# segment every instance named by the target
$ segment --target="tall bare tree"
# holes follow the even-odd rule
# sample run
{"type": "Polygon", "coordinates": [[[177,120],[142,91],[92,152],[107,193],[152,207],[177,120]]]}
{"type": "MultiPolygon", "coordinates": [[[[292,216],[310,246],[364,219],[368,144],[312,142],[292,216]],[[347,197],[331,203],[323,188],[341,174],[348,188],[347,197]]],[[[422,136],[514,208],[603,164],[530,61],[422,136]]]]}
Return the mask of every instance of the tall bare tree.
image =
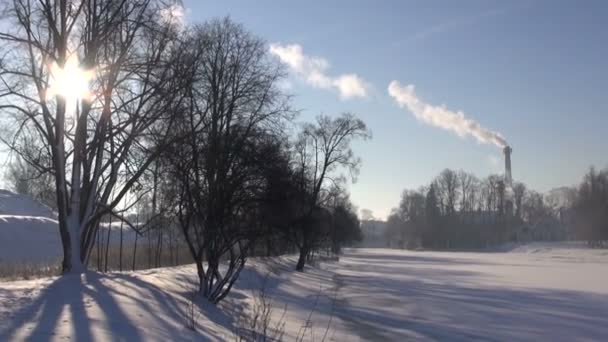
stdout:
{"type": "Polygon", "coordinates": [[[158,155],[172,125],[156,126],[160,119],[172,115],[183,99],[180,91],[191,73],[182,59],[177,27],[163,16],[166,6],[162,1],[146,0],[59,0],[51,1],[15,0],[6,3],[3,13],[3,24],[10,30],[0,33],[3,54],[0,61],[0,112],[12,118],[13,136],[3,139],[13,151],[43,172],[49,172],[54,176],[61,239],[64,253],[63,272],[82,272],[85,268],[101,216],[112,214],[141,175],[158,155]],[[23,143],[27,138],[41,142],[41,150],[32,156],[23,143]]]}
{"type": "Polygon", "coordinates": [[[281,65],[269,56],[265,43],[229,19],[215,20],[194,29],[188,50],[195,62],[194,82],[190,90],[188,108],[180,115],[176,133],[187,137],[185,143],[176,145],[168,156],[173,166],[172,172],[178,191],[178,215],[183,234],[191,254],[196,264],[201,294],[215,304],[226,296],[245,264],[251,240],[249,231],[256,228],[257,202],[262,193],[266,182],[263,169],[276,150],[275,145],[285,118],[291,115],[287,98],[279,89],[278,82],[283,76],[281,65]],[[221,272],[219,262],[227,259],[228,269],[221,272]]]}
{"type": "Polygon", "coordinates": [[[513,197],[515,208],[515,216],[516,218],[521,219],[522,215],[522,207],[523,201],[526,196],[527,189],[524,183],[519,182],[515,182],[512,187],[513,193],[513,197]]]}
{"type": "Polygon", "coordinates": [[[456,210],[456,206],[458,199],[458,188],[459,186],[457,173],[450,169],[444,169],[439,175],[436,180],[437,187],[436,191],[438,192],[444,211],[445,215],[453,215],[456,210]]]}
{"type": "Polygon", "coordinates": [[[30,196],[41,203],[53,209],[56,207],[56,203],[54,187],[54,183],[50,173],[46,172],[42,172],[25,161],[17,155],[8,166],[5,178],[13,190],[21,194],[25,194],[30,196]]]}
{"type": "Polygon", "coordinates": [[[314,226],[318,221],[313,218],[320,215],[320,210],[328,198],[329,189],[341,181],[342,171],[348,172],[354,181],[360,164],[360,159],[355,156],[350,143],[356,139],[370,139],[371,134],[364,122],[350,113],[345,113],[333,119],[325,115],[318,116],[316,122],[304,125],[295,145],[295,162],[300,181],[308,195],[303,215],[303,220],[296,226],[296,240],[300,253],[296,269],[301,272],[305,265],[306,259],[315,244],[315,240],[319,238],[315,232],[314,226]]]}
{"type": "Polygon", "coordinates": [[[362,221],[370,221],[375,219],[372,210],[365,208],[364,208],[360,210],[360,216],[362,221]]]}
{"type": "Polygon", "coordinates": [[[592,167],[584,177],[579,187],[577,196],[573,204],[574,220],[576,232],[579,238],[587,240],[589,245],[593,247],[604,247],[608,239],[608,169],[598,171],[592,167]]]}
{"type": "Polygon", "coordinates": [[[474,175],[470,173],[463,170],[460,170],[457,175],[460,189],[460,210],[465,212],[474,210],[473,209],[475,199],[478,180],[474,175]]]}

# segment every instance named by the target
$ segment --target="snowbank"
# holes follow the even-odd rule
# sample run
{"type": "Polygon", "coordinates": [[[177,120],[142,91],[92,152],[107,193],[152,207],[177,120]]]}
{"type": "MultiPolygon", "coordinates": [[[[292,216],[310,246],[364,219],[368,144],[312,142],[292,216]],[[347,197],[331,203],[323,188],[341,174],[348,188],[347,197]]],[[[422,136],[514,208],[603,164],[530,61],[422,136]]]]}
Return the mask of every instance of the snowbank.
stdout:
{"type": "Polygon", "coordinates": [[[62,255],[62,250],[57,220],[51,218],[36,216],[22,216],[0,215],[0,262],[44,262],[53,261],[62,255]]]}
{"type": "Polygon", "coordinates": [[[0,190],[0,263],[9,262],[51,262],[59,258],[62,252],[57,222],[55,213],[48,207],[36,201],[29,196],[17,194],[6,190],[0,190]]]}
{"type": "MultiPolygon", "coordinates": [[[[0,190],[0,263],[51,263],[57,261],[62,255],[62,250],[56,214],[49,208],[26,195],[21,195],[5,190],[0,190]]],[[[116,246],[120,245],[121,233],[121,223],[113,222],[111,226],[110,244],[116,246]]],[[[134,243],[136,233],[125,224],[122,228],[123,244],[128,245],[134,243]]],[[[104,243],[106,242],[109,223],[102,223],[100,233],[103,238],[104,243]]]]}
{"type": "Polygon", "coordinates": [[[29,196],[26,195],[16,194],[10,191],[0,189],[0,215],[24,216],[28,216],[52,218],[56,218],[56,214],[48,207],[38,202],[29,196]]]}

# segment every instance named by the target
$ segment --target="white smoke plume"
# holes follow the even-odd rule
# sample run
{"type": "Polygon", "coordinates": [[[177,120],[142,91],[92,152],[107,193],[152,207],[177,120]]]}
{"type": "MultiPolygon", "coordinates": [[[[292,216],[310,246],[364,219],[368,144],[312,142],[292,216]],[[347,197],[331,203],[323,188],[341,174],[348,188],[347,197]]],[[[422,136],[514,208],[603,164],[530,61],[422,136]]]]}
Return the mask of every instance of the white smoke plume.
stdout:
{"type": "Polygon", "coordinates": [[[332,77],[326,73],[330,66],[328,61],[320,57],[309,56],[304,53],[302,47],[297,44],[284,45],[278,44],[270,44],[270,52],[275,55],[293,71],[306,82],[311,86],[324,89],[332,89],[337,90],[341,98],[345,99],[357,97],[367,97],[368,91],[368,84],[356,74],[344,74],[332,77]]]}
{"type": "Polygon", "coordinates": [[[479,143],[492,144],[502,148],[508,145],[507,141],[500,133],[492,131],[482,126],[477,122],[471,119],[465,117],[465,113],[461,111],[451,111],[444,105],[438,106],[426,103],[415,95],[414,85],[402,86],[398,81],[394,80],[388,85],[388,93],[397,103],[402,108],[406,108],[414,114],[417,119],[423,122],[455,133],[460,137],[464,137],[468,135],[473,136],[479,143]]]}

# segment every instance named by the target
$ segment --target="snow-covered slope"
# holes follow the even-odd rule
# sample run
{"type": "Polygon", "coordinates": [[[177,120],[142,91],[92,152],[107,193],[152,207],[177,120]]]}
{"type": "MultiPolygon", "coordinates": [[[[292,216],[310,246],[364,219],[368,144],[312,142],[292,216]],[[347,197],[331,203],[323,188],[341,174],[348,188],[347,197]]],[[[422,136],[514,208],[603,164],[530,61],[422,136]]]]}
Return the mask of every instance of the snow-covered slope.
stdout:
{"type": "MultiPolygon", "coordinates": [[[[0,263],[13,263],[18,262],[51,263],[57,261],[62,255],[62,250],[56,214],[49,208],[26,195],[16,194],[6,190],[0,190],[0,263]]],[[[120,242],[120,233],[121,227],[120,223],[114,222],[111,227],[110,243],[117,246],[120,242]]],[[[123,229],[123,243],[128,244],[135,240],[135,232],[125,225],[123,229]]],[[[101,234],[106,240],[108,223],[101,223],[102,230],[101,234]]]]}
{"type": "Polygon", "coordinates": [[[52,210],[28,196],[16,194],[6,190],[0,190],[0,262],[48,262],[55,261],[62,253],[56,217],[52,210]]]}
{"type": "Polygon", "coordinates": [[[338,263],[322,263],[320,268],[308,268],[305,273],[294,272],[295,257],[253,259],[245,269],[234,290],[219,308],[203,303],[197,307],[197,332],[187,329],[188,299],[195,286],[195,270],[193,266],[104,275],[91,273],[83,277],[65,277],[0,284],[0,341],[43,340],[97,340],[152,341],[233,340],[232,332],[238,324],[238,312],[250,310],[254,302],[252,293],[270,271],[267,290],[274,297],[275,315],[280,316],[283,305],[287,304],[285,341],[292,341],[304,332],[304,341],[321,341],[327,330],[326,341],[379,341],[434,340],[465,341],[600,341],[608,338],[608,258],[588,258],[589,250],[578,248],[579,262],[550,257],[564,252],[557,243],[552,249],[537,253],[518,252],[492,253],[414,252],[384,249],[355,249],[346,251],[338,263]]]}
{"type": "Polygon", "coordinates": [[[287,303],[285,318],[285,340],[295,340],[298,335],[306,334],[305,342],[313,338],[320,341],[326,331],[333,332],[333,324],[329,314],[332,301],[327,296],[332,285],[332,272],[317,268],[309,268],[305,274],[293,271],[296,257],[283,257],[265,260],[255,259],[244,269],[236,287],[225,301],[218,307],[209,304],[198,297],[195,308],[196,331],[187,328],[191,295],[196,287],[196,268],[188,266],[104,275],[90,273],[83,277],[70,276],[29,281],[19,281],[0,284],[0,341],[164,341],[232,341],[241,316],[239,312],[250,310],[254,302],[254,294],[263,282],[274,297],[274,317],[279,320],[287,303]],[[306,324],[311,312],[310,323],[306,324]]]}
{"type": "Polygon", "coordinates": [[[10,191],[0,189],[0,215],[23,216],[32,216],[39,217],[56,218],[56,216],[51,209],[26,195],[16,194],[10,191]]]}
{"type": "Polygon", "coordinates": [[[53,219],[45,217],[27,216],[16,216],[0,215],[0,262],[50,262],[55,260],[61,256],[62,251],[57,221],[53,219]]]}

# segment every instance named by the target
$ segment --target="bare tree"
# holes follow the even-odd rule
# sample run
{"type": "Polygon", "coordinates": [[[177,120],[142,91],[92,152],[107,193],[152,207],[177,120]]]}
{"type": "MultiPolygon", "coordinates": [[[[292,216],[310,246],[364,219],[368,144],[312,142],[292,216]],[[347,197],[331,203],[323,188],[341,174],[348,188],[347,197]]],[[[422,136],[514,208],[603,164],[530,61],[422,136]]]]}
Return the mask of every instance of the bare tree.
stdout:
{"type": "Polygon", "coordinates": [[[368,221],[373,220],[375,219],[373,213],[373,211],[369,209],[364,208],[360,210],[360,216],[362,221],[368,221]]]}
{"type": "Polygon", "coordinates": [[[520,220],[522,217],[522,209],[523,199],[525,198],[527,189],[526,188],[525,184],[524,184],[520,182],[515,182],[512,187],[513,193],[513,197],[515,208],[515,217],[519,218],[520,220]]]}
{"type": "Polygon", "coordinates": [[[395,245],[400,248],[405,248],[406,230],[406,224],[397,212],[397,208],[393,208],[391,213],[387,218],[386,225],[386,229],[384,233],[384,237],[386,241],[388,247],[395,245]]]}
{"type": "Polygon", "coordinates": [[[456,172],[450,169],[444,169],[439,175],[436,180],[438,194],[442,204],[444,211],[445,215],[453,215],[456,210],[456,206],[458,199],[458,177],[456,172]]]}
{"type": "Polygon", "coordinates": [[[227,295],[245,264],[251,241],[251,229],[257,229],[258,201],[267,182],[263,170],[276,151],[283,120],[291,114],[287,100],[276,84],[283,76],[282,67],[269,57],[265,43],[228,19],[216,20],[194,29],[188,49],[195,63],[194,76],[196,80],[190,90],[188,107],[180,115],[176,133],[186,137],[186,144],[177,144],[167,155],[173,167],[171,173],[177,188],[177,215],[189,250],[196,264],[201,294],[215,304],[227,295]],[[227,270],[220,271],[220,260],[227,260],[227,270]]]}
{"type": "Polygon", "coordinates": [[[460,201],[460,210],[466,212],[473,210],[478,180],[474,175],[463,170],[460,170],[457,175],[460,189],[460,201]]]}
{"type": "Polygon", "coordinates": [[[535,191],[528,190],[526,195],[523,199],[522,206],[522,216],[524,220],[532,226],[536,225],[543,221],[546,217],[551,215],[549,208],[545,205],[543,195],[535,191]]]}
{"type": "Polygon", "coordinates": [[[45,172],[40,172],[37,168],[26,162],[21,157],[18,156],[8,165],[8,169],[6,173],[6,179],[12,189],[18,193],[29,195],[34,199],[53,209],[56,207],[56,201],[53,181],[51,173],[45,172]]]}
{"type": "Polygon", "coordinates": [[[163,2],[151,0],[90,0],[78,1],[62,0],[48,1],[14,0],[4,8],[4,26],[10,30],[0,33],[0,40],[4,53],[0,62],[0,110],[13,120],[14,136],[4,139],[12,150],[41,171],[49,172],[54,176],[60,232],[64,255],[63,272],[82,272],[85,268],[101,217],[113,212],[144,171],[158,155],[172,125],[156,126],[158,120],[171,115],[184,99],[180,91],[191,75],[187,64],[182,62],[176,26],[165,21],[162,15],[163,2]],[[40,157],[29,154],[22,142],[24,136],[41,142],[40,157]],[[109,196],[116,189],[115,195],[111,201],[109,196]],[[49,160],[50,164],[44,164],[39,160],[49,160]]]}
{"type": "Polygon", "coordinates": [[[426,200],[425,193],[426,189],[422,188],[416,191],[404,190],[402,193],[400,202],[398,207],[393,210],[388,220],[389,237],[396,242],[398,247],[402,248],[409,247],[415,247],[418,241],[425,232],[427,219],[426,214],[426,200]]]}
{"type": "Polygon", "coordinates": [[[307,258],[319,236],[314,232],[314,224],[319,221],[312,218],[321,215],[320,210],[328,197],[329,189],[340,182],[341,171],[347,171],[354,181],[358,171],[360,160],[354,154],[351,148],[351,142],[355,139],[368,139],[371,134],[364,122],[349,113],[345,113],[333,119],[325,115],[318,116],[315,124],[305,124],[295,145],[295,159],[299,180],[308,195],[301,222],[296,225],[296,243],[300,251],[299,257],[296,269],[302,272],[307,258]]]}
{"type": "Polygon", "coordinates": [[[479,204],[481,209],[488,212],[497,211],[499,203],[499,190],[498,192],[500,182],[502,182],[502,177],[498,175],[490,175],[483,180],[481,184],[480,202],[479,204]]]}
{"type": "Polygon", "coordinates": [[[574,218],[575,227],[578,237],[587,240],[592,247],[603,247],[608,239],[608,168],[598,172],[592,166],[579,186],[577,197],[573,204],[574,218]]]}
{"type": "Polygon", "coordinates": [[[320,247],[326,247],[328,254],[332,253],[335,255],[340,254],[342,247],[354,243],[363,239],[361,228],[361,221],[357,215],[357,209],[351,201],[348,191],[342,187],[335,186],[331,192],[330,198],[326,206],[330,212],[327,238],[323,240],[326,243],[320,247]]]}

